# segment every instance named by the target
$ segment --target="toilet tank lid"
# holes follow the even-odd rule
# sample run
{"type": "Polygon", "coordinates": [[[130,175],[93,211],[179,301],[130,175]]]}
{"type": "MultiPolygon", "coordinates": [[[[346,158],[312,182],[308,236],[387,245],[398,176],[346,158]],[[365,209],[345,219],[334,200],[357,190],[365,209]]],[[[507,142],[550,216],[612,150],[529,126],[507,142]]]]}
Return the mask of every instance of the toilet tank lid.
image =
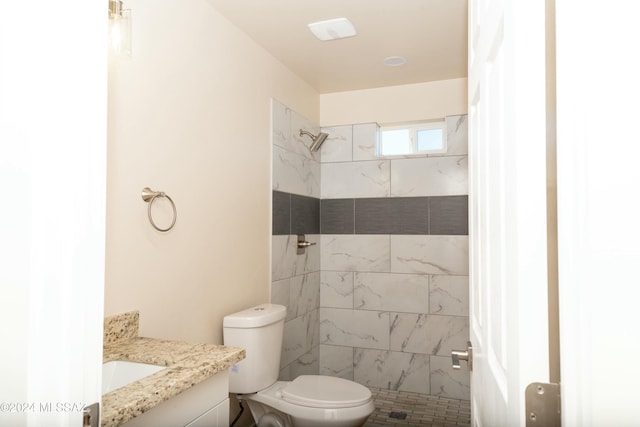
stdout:
{"type": "Polygon", "coordinates": [[[235,313],[225,316],[223,320],[223,327],[234,328],[252,328],[264,326],[277,322],[285,318],[286,314],[286,307],[278,304],[263,304],[235,313]]]}

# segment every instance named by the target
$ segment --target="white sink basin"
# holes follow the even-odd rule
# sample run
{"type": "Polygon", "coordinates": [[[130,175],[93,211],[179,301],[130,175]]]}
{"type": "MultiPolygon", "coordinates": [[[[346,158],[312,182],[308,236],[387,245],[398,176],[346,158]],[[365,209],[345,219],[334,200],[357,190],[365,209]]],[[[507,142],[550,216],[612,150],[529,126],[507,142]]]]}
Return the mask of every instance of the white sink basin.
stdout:
{"type": "Polygon", "coordinates": [[[149,364],[124,361],[112,361],[103,363],[102,374],[102,394],[105,394],[157,372],[166,368],[165,366],[161,366],[149,364]]]}

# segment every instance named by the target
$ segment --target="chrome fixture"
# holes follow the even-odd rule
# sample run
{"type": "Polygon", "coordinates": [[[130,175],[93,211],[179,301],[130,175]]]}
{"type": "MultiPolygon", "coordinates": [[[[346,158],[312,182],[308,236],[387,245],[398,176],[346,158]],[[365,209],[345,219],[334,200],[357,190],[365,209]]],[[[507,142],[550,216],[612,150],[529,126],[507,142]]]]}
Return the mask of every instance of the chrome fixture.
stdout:
{"type": "Polygon", "coordinates": [[[309,136],[312,140],[312,144],[310,148],[310,152],[315,152],[319,150],[321,145],[323,144],[325,140],[328,136],[328,134],[321,132],[319,132],[317,136],[305,130],[301,129],[300,128],[299,135],[300,136],[306,135],[309,136]]]}
{"type": "Polygon", "coordinates": [[[560,384],[556,383],[539,383],[535,382],[528,385],[525,390],[525,401],[526,427],[544,426],[547,427],[560,427],[562,424],[562,410],[560,384]]]}
{"type": "Polygon", "coordinates": [[[316,244],[317,243],[313,242],[306,241],[305,235],[297,235],[297,253],[298,255],[305,254],[305,250],[309,247],[316,244]]]}
{"type": "Polygon", "coordinates": [[[452,368],[457,370],[461,369],[460,361],[463,360],[467,361],[469,371],[473,371],[473,351],[471,341],[467,341],[467,348],[465,351],[455,350],[451,351],[452,363],[452,368]]]}
{"type": "Polygon", "coordinates": [[[131,41],[132,37],[131,24],[131,9],[125,9],[122,0],[109,0],[108,5],[109,3],[109,43],[113,52],[117,54],[117,55],[129,57],[131,56],[131,41]]]}
{"type": "Polygon", "coordinates": [[[165,193],[161,191],[152,191],[149,187],[145,187],[142,191],[141,196],[143,200],[148,203],[148,218],[152,226],[158,231],[162,232],[166,232],[172,229],[176,222],[177,216],[177,212],[175,204],[171,198],[165,193]],[[154,201],[159,198],[166,198],[170,203],[172,207],[173,213],[173,218],[171,224],[166,228],[161,228],[156,225],[153,219],[151,210],[154,201]]]}

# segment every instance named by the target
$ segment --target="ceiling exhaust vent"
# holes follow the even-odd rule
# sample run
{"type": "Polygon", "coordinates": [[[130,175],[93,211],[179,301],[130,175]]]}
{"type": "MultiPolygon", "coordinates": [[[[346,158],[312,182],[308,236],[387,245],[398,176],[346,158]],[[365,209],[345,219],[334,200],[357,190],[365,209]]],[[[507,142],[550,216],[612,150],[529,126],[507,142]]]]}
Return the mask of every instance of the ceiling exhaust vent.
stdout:
{"type": "Polygon", "coordinates": [[[320,40],[325,41],[351,37],[356,35],[357,33],[352,23],[346,18],[339,18],[328,20],[315,22],[308,24],[308,26],[312,33],[320,40]]]}

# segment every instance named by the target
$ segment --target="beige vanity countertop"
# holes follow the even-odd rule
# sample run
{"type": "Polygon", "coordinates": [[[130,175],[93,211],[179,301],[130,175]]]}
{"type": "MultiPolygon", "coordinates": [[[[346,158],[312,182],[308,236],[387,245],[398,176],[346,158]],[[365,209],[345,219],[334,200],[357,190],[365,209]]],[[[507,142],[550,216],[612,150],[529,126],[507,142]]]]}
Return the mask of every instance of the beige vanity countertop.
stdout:
{"type": "Polygon", "coordinates": [[[105,342],[103,357],[104,362],[121,360],[166,366],[167,368],[142,379],[108,393],[102,396],[102,427],[115,427],[120,425],[216,374],[225,370],[245,358],[245,350],[240,348],[209,344],[196,344],[139,337],[113,342],[105,342]]]}

